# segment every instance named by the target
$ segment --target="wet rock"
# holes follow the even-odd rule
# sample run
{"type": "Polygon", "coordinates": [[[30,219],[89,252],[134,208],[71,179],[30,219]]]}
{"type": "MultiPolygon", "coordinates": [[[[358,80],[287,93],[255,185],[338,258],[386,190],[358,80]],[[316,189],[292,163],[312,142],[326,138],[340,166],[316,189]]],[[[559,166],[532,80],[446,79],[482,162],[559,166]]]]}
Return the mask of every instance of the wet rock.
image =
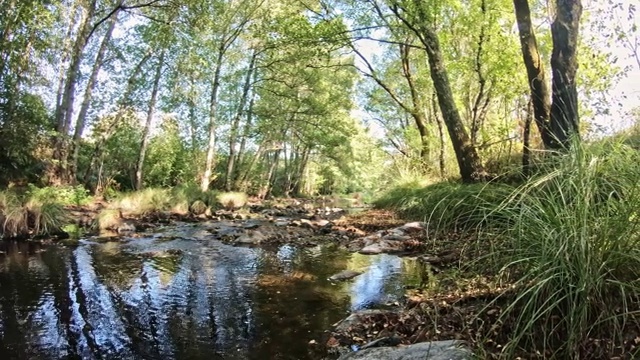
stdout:
{"type": "Polygon", "coordinates": [[[362,274],[362,272],[351,270],[346,270],[339,273],[335,274],[328,278],[328,280],[333,281],[343,281],[351,279],[357,276],[362,274]]]}
{"type": "Polygon", "coordinates": [[[204,213],[205,216],[209,218],[213,216],[213,212],[211,208],[212,207],[207,207],[207,208],[204,213]]]}
{"type": "Polygon", "coordinates": [[[278,220],[274,222],[274,225],[278,227],[285,227],[290,225],[290,221],[286,220],[278,220]]]}
{"type": "Polygon", "coordinates": [[[259,244],[267,240],[267,238],[265,235],[258,231],[252,230],[248,230],[247,232],[236,239],[235,242],[239,244],[259,244]]]}
{"type": "Polygon", "coordinates": [[[255,229],[259,227],[260,225],[259,223],[253,222],[248,222],[244,224],[241,226],[245,229],[255,229]]]}
{"type": "Polygon", "coordinates": [[[404,225],[398,228],[408,234],[411,234],[418,233],[426,229],[426,224],[422,222],[412,222],[404,225]]]}
{"type": "Polygon", "coordinates": [[[399,241],[381,240],[380,242],[374,243],[366,246],[359,250],[359,253],[369,255],[384,253],[389,253],[400,252],[404,251],[404,244],[399,241]]]}
{"type": "Polygon", "coordinates": [[[235,213],[233,217],[235,220],[239,220],[243,221],[247,219],[248,218],[246,214],[239,213],[235,213]]]}
{"type": "Polygon", "coordinates": [[[201,215],[205,213],[207,209],[207,208],[206,204],[202,201],[200,200],[196,200],[191,204],[190,209],[191,213],[195,215],[201,215]]]}
{"type": "Polygon", "coordinates": [[[472,354],[470,350],[464,347],[462,342],[455,340],[448,340],[446,341],[439,341],[420,343],[407,346],[397,347],[375,347],[343,355],[337,360],[376,360],[380,359],[393,360],[472,360],[472,354]]]}
{"type": "Polygon", "coordinates": [[[117,227],[116,232],[119,234],[124,234],[131,233],[136,231],[136,228],[134,224],[127,222],[123,222],[117,227]]]}

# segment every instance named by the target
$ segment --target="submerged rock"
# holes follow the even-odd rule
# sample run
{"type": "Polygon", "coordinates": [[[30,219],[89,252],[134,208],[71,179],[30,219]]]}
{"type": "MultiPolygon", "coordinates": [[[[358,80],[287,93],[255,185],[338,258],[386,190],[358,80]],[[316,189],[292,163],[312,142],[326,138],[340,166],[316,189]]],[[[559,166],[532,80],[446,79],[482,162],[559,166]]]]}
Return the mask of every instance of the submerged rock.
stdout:
{"type": "Polygon", "coordinates": [[[333,275],[327,280],[334,281],[341,281],[348,280],[362,274],[362,272],[351,270],[346,270],[339,273],[333,275]]]}
{"type": "Polygon", "coordinates": [[[470,350],[464,347],[462,341],[452,340],[439,341],[420,343],[407,346],[393,347],[375,347],[343,355],[337,360],[376,360],[380,359],[391,360],[472,360],[472,354],[470,350]]]}

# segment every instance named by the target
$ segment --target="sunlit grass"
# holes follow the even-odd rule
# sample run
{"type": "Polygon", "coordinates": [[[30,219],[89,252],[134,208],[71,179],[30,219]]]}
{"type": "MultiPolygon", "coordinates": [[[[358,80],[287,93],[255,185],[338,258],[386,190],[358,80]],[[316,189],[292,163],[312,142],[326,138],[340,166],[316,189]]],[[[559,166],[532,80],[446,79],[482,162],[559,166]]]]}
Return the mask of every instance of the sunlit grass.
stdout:
{"type": "Polygon", "coordinates": [[[501,358],[510,359],[525,355],[559,359],[609,358],[623,354],[630,328],[637,326],[640,295],[640,154],[630,147],[615,142],[605,142],[597,145],[585,146],[576,145],[566,154],[550,157],[537,168],[537,173],[518,187],[496,184],[465,185],[446,183],[425,187],[407,186],[394,189],[376,202],[378,206],[395,209],[412,219],[424,219],[443,234],[463,229],[473,233],[472,242],[486,250],[483,257],[470,260],[499,276],[510,290],[505,294],[497,331],[486,335],[503,344],[501,358]]]}
{"type": "Polygon", "coordinates": [[[60,231],[67,219],[66,213],[62,204],[59,199],[54,196],[50,196],[47,192],[35,191],[29,191],[22,193],[12,190],[0,191],[0,236],[5,238],[44,235],[60,231]]]}

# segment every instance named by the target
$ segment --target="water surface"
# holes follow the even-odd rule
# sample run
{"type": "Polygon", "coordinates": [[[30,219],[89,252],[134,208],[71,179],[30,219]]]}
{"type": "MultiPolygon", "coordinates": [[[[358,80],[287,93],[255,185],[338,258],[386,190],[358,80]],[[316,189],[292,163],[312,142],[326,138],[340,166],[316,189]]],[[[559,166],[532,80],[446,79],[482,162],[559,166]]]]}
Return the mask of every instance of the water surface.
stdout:
{"type": "Polygon", "coordinates": [[[90,239],[83,240],[80,246],[72,248],[58,246],[42,247],[27,243],[0,243],[0,359],[319,359],[325,355],[322,345],[309,345],[310,340],[322,341],[331,326],[352,311],[389,304],[399,300],[407,284],[417,285],[422,280],[415,261],[387,255],[369,256],[348,253],[334,245],[321,245],[305,248],[286,245],[270,248],[233,247],[214,240],[202,226],[178,226],[145,237],[116,242],[99,243],[90,239]],[[365,272],[351,281],[337,284],[332,283],[326,278],[347,268],[365,272]]]}

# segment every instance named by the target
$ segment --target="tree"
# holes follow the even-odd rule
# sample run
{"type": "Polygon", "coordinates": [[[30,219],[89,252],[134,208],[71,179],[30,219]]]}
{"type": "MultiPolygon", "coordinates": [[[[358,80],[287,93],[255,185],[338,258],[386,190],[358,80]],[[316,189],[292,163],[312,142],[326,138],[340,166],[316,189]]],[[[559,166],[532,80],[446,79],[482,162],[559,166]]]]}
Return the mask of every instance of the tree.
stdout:
{"type": "Polygon", "coordinates": [[[528,0],[514,0],[515,11],[519,29],[523,57],[529,80],[535,120],[546,148],[557,150],[570,147],[572,139],[579,137],[579,125],[578,102],[576,83],[576,75],[578,66],[577,55],[580,19],[582,12],[581,0],[556,0],[556,15],[551,27],[553,42],[553,51],[551,59],[552,79],[552,87],[550,92],[532,24],[531,13],[528,0]]]}

